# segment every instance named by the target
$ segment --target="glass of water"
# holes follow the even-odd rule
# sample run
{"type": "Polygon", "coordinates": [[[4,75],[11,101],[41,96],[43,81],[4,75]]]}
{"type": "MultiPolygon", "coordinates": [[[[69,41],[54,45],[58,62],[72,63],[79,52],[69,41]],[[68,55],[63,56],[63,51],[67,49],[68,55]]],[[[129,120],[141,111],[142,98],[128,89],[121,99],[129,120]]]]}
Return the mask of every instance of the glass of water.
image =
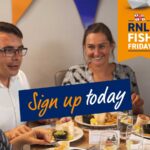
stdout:
{"type": "Polygon", "coordinates": [[[135,137],[134,132],[135,134],[133,126],[127,126],[126,133],[126,146],[127,150],[143,150],[143,130],[141,126],[141,130],[140,128],[138,135],[140,136],[136,136],[135,137]]]}
{"type": "Polygon", "coordinates": [[[131,126],[132,128],[133,124],[133,116],[128,114],[129,113],[119,112],[118,115],[118,121],[117,126],[119,127],[117,127],[120,132],[120,139],[125,140],[126,140],[126,131],[128,126],[131,126]]]}

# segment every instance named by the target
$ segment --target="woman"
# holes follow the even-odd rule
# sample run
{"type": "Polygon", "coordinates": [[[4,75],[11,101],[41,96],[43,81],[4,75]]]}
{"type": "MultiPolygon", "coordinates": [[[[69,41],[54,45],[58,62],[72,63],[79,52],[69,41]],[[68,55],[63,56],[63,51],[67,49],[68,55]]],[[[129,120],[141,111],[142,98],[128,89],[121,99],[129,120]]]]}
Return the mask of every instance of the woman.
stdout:
{"type": "Polygon", "coordinates": [[[111,80],[124,79],[128,78],[130,79],[131,87],[133,110],[133,114],[138,114],[143,112],[142,106],[144,101],[140,99],[139,94],[138,86],[136,80],[135,74],[131,68],[125,65],[118,64],[109,62],[110,57],[113,56],[113,52],[115,47],[115,43],[112,35],[110,30],[105,24],[101,23],[96,23],[91,25],[86,29],[86,30],[84,34],[83,43],[83,52],[85,57],[86,63],[87,64],[82,65],[78,65],[70,67],[64,78],[62,85],[67,85],[83,83],[94,82],[106,81],[111,80]]]}

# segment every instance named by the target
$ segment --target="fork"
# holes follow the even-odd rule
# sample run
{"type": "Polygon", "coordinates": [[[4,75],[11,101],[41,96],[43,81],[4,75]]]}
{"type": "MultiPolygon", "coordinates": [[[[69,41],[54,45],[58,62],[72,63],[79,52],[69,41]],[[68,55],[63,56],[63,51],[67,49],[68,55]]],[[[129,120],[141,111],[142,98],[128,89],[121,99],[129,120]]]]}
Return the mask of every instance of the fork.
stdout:
{"type": "Polygon", "coordinates": [[[58,147],[60,144],[57,142],[55,141],[48,144],[48,145],[52,147],[58,147]]]}

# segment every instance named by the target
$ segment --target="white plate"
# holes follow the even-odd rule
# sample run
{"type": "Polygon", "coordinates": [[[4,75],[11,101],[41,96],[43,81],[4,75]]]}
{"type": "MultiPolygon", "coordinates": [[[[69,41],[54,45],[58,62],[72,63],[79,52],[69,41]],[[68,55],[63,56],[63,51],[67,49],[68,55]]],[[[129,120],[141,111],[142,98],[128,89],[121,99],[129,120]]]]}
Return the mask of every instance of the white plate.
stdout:
{"type": "Polygon", "coordinates": [[[69,142],[73,142],[79,140],[84,134],[82,129],[78,127],[74,127],[74,137],[71,141],[70,139],[69,142]]]}
{"type": "MultiPolygon", "coordinates": [[[[74,137],[71,141],[70,139],[69,142],[73,142],[79,140],[83,135],[84,134],[82,129],[78,127],[74,127],[74,137]]],[[[34,127],[36,128],[40,127],[41,128],[46,128],[47,129],[52,127],[49,125],[41,125],[43,126],[34,127]]]]}
{"type": "Polygon", "coordinates": [[[86,150],[86,149],[75,147],[70,147],[69,150],[86,150]]]}
{"type": "Polygon", "coordinates": [[[86,127],[90,127],[88,128],[92,127],[96,128],[107,127],[112,127],[117,125],[117,123],[106,125],[93,125],[83,122],[82,117],[83,116],[77,116],[74,118],[75,122],[76,122],[80,125],[82,125],[86,127]]]}

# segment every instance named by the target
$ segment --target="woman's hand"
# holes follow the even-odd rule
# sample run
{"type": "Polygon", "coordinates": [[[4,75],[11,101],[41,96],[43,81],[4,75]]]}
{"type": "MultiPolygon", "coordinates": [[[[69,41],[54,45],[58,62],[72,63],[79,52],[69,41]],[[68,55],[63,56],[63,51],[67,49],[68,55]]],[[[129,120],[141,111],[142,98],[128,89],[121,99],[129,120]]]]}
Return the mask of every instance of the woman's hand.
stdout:
{"type": "Polygon", "coordinates": [[[142,113],[143,113],[143,108],[144,102],[140,97],[138,94],[134,93],[131,95],[131,96],[133,108],[133,114],[137,114],[135,115],[142,113]]]}

